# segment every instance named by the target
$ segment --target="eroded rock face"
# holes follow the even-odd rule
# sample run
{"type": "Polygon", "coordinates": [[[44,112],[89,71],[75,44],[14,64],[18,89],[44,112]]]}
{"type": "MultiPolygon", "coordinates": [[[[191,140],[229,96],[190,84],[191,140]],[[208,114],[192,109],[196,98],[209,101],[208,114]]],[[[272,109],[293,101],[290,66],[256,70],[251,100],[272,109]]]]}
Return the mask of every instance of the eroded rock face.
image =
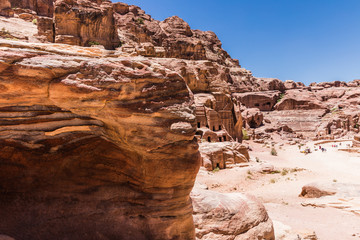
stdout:
{"type": "Polygon", "coordinates": [[[60,43],[64,43],[74,45],[88,46],[95,45],[102,45],[107,49],[114,49],[120,46],[120,41],[117,34],[117,30],[115,27],[115,20],[113,14],[113,9],[112,4],[106,1],[99,1],[99,3],[95,1],[71,0],[72,1],[60,0],[55,1],[55,14],[54,18],[55,28],[55,42],[60,43]]]}
{"type": "Polygon", "coordinates": [[[275,238],[272,223],[268,216],[264,207],[255,197],[238,193],[219,193],[212,191],[198,188],[194,188],[191,195],[194,211],[194,221],[196,229],[196,235],[197,239],[218,239],[253,240],[257,239],[274,240],[275,238]]]}
{"type": "Polygon", "coordinates": [[[224,169],[234,164],[248,162],[250,158],[249,156],[248,149],[243,145],[239,143],[233,142],[222,142],[212,143],[204,142],[199,144],[200,146],[201,160],[202,164],[206,169],[210,171],[216,168],[220,169],[224,169]]]}
{"type": "Polygon", "coordinates": [[[192,97],[183,79],[176,73],[142,58],[106,58],[97,51],[97,59],[85,54],[87,49],[71,47],[73,56],[55,54],[45,49],[52,45],[37,45],[38,50],[19,42],[3,41],[0,45],[0,150],[0,215],[0,233],[19,239],[68,239],[194,239],[194,229],[189,195],[200,164],[195,136],[196,126],[192,97]],[[76,57],[76,51],[83,54],[76,57]]]}
{"type": "Polygon", "coordinates": [[[251,108],[244,110],[242,113],[242,117],[245,123],[246,123],[245,125],[251,128],[253,128],[260,127],[263,123],[263,115],[259,109],[255,108],[251,108]]]}
{"type": "Polygon", "coordinates": [[[11,4],[10,0],[2,0],[0,3],[0,16],[10,17],[14,15],[14,13],[12,9],[11,8],[11,4]]]}
{"type": "Polygon", "coordinates": [[[54,12],[53,2],[56,0],[10,0],[11,4],[11,7],[14,8],[30,9],[36,12],[38,14],[36,15],[43,16],[52,17],[54,12]]]}

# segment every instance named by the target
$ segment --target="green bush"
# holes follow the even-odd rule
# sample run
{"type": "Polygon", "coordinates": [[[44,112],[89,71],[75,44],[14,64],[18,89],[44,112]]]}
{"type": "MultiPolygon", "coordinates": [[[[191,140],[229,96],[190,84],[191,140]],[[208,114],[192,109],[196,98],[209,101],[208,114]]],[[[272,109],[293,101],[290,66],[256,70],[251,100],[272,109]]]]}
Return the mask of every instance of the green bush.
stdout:
{"type": "Polygon", "coordinates": [[[139,18],[135,21],[139,24],[144,24],[144,19],[140,18],[139,18]]]}
{"type": "Polygon", "coordinates": [[[285,94],[283,93],[282,92],[279,96],[279,100],[278,98],[277,102],[280,102],[283,98],[285,94]]]}
{"type": "Polygon", "coordinates": [[[250,138],[248,135],[247,130],[246,129],[242,129],[242,133],[243,137],[242,136],[243,140],[249,140],[250,138]]]}
{"type": "Polygon", "coordinates": [[[96,45],[100,45],[100,43],[96,41],[89,41],[88,44],[90,46],[96,45]]]}
{"type": "Polygon", "coordinates": [[[277,156],[277,152],[275,148],[272,148],[270,153],[272,154],[270,155],[277,156]]]}
{"type": "Polygon", "coordinates": [[[35,25],[37,25],[37,19],[36,18],[32,20],[32,23],[35,25]]]}

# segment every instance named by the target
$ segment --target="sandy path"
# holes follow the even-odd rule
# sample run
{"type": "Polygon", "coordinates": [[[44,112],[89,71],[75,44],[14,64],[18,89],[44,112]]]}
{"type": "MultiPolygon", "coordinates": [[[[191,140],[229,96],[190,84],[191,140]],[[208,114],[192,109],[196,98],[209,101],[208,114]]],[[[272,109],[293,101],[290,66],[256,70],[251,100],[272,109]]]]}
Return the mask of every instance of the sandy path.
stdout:
{"type": "MultiPolygon", "coordinates": [[[[342,210],[329,207],[324,208],[304,207],[301,204],[305,199],[298,197],[301,191],[302,186],[312,182],[326,182],[355,183],[360,184],[360,158],[359,154],[343,152],[331,147],[331,143],[323,145],[327,150],[327,152],[315,151],[307,155],[300,153],[298,146],[293,146],[285,145],[280,148],[275,146],[279,156],[270,156],[270,149],[261,144],[251,143],[253,150],[250,154],[252,160],[248,167],[236,167],[232,169],[227,169],[212,173],[201,171],[197,179],[201,183],[205,184],[212,190],[223,192],[245,192],[253,194],[262,200],[267,209],[270,216],[275,223],[275,231],[278,231],[278,237],[282,231],[278,225],[279,222],[290,227],[292,233],[310,233],[314,231],[319,239],[334,240],[360,239],[360,216],[342,210]],[[259,173],[259,166],[263,164],[272,165],[281,173],[269,174],[265,174],[259,173]],[[259,164],[254,160],[258,158],[259,164]]],[[[288,234],[287,238],[278,238],[281,239],[293,239],[294,235],[288,234]]],[[[308,145],[313,151],[314,145],[309,143],[308,145]]]]}

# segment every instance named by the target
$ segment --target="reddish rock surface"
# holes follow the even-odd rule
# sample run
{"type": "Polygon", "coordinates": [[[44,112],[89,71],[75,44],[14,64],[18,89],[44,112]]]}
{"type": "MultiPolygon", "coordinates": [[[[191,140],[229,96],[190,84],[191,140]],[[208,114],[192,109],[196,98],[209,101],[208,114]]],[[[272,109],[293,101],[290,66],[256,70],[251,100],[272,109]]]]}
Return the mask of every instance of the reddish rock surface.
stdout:
{"type": "Polygon", "coordinates": [[[113,14],[113,9],[112,4],[106,1],[100,1],[100,4],[97,2],[77,0],[72,1],[58,0],[55,3],[55,14],[54,18],[55,28],[55,42],[60,43],[64,43],[74,45],[88,46],[95,45],[102,45],[107,49],[114,49],[120,46],[120,43],[115,26],[115,20],[113,14]]]}
{"type": "Polygon", "coordinates": [[[0,3],[0,14],[1,16],[10,17],[14,15],[14,13],[11,7],[11,2],[8,0],[2,0],[0,3]]]}
{"type": "Polygon", "coordinates": [[[248,127],[253,128],[260,127],[263,123],[263,117],[264,119],[262,112],[257,108],[251,108],[244,110],[242,113],[242,117],[245,123],[244,125],[248,127]]]}
{"type": "Polygon", "coordinates": [[[243,145],[239,143],[229,142],[222,142],[214,143],[202,142],[199,148],[201,155],[201,161],[203,166],[208,170],[213,170],[217,168],[220,169],[224,169],[234,164],[248,162],[250,158],[249,156],[248,149],[243,145]]]}
{"type": "Polygon", "coordinates": [[[335,195],[337,190],[336,189],[335,187],[330,184],[311,183],[304,186],[303,187],[301,192],[299,196],[301,197],[310,198],[319,198],[324,196],[335,195]]]}
{"type": "Polygon", "coordinates": [[[196,125],[192,97],[183,79],[177,73],[153,64],[144,58],[106,58],[97,50],[87,49],[69,46],[72,56],[58,54],[45,50],[58,45],[40,44],[27,45],[20,42],[2,41],[0,45],[1,52],[0,71],[1,94],[0,107],[1,116],[0,123],[0,169],[1,209],[0,233],[19,239],[73,239],[194,239],[194,230],[191,203],[189,197],[200,162],[195,137],[196,125]]]}
{"type": "Polygon", "coordinates": [[[52,17],[54,12],[54,9],[53,4],[54,0],[10,0],[11,4],[12,9],[13,8],[30,9],[36,12],[37,15],[42,16],[52,17]]]}

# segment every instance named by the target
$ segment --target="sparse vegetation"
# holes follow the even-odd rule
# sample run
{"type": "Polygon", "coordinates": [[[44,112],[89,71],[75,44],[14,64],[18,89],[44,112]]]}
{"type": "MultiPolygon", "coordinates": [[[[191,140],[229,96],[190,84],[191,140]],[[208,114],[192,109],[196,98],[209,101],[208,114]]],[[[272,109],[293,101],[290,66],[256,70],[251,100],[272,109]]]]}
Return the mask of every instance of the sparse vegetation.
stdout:
{"type": "Polygon", "coordinates": [[[335,107],[330,110],[332,113],[337,111],[340,110],[336,107],[335,107]]]}
{"type": "Polygon", "coordinates": [[[96,41],[89,41],[88,44],[90,46],[96,45],[100,45],[100,43],[96,41]]]}
{"type": "Polygon", "coordinates": [[[333,179],[333,182],[337,182],[337,179],[333,179]]]}
{"type": "Polygon", "coordinates": [[[32,20],[32,23],[35,25],[37,25],[37,19],[36,18],[32,20]]]}
{"type": "Polygon", "coordinates": [[[277,156],[277,152],[275,148],[272,148],[270,152],[272,156],[277,156]]]}
{"type": "Polygon", "coordinates": [[[247,130],[246,129],[242,129],[243,140],[249,140],[250,138],[248,135],[247,130]]]}
{"type": "Polygon", "coordinates": [[[279,96],[279,100],[278,98],[277,103],[281,101],[283,98],[285,94],[283,93],[282,92],[279,96]]]}
{"type": "Polygon", "coordinates": [[[252,175],[252,173],[249,169],[247,172],[247,174],[252,175]]]}
{"type": "Polygon", "coordinates": [[[275,179],[271,179],[270,182],[271,183],[276,183],[276,180],[275,179]]]}
{"type": "Polygon", "coordinates": [[[11,35],[9,31],[4,27],[3,27],[0,32],[0,37],[2,37],[8,40],[18,40],[18,39],[11,35]]]}
{"type": "Polygon", "coordinates": [[[283,176],[287,175],[289,171],[288,170],[284,168],[281,172],[282,177],[283,176]]]}
{"type": "Polygon", "coordinates": [[[260,160],[258,157],[257,157],[255,157],[256,162],[258,162],[259,164],[260,160]]]}
{"type": "Polygon", "coordinates": [[[142,18],[137,18],[136,21],[138,24],[144,24],[144,19],[142,18]]]}
{"type": "Polygon", "coordinates": [[[219,167],[216,167],[215,170],[214,168],[212,172],[214,173],[220,171],[219,167]]]}

